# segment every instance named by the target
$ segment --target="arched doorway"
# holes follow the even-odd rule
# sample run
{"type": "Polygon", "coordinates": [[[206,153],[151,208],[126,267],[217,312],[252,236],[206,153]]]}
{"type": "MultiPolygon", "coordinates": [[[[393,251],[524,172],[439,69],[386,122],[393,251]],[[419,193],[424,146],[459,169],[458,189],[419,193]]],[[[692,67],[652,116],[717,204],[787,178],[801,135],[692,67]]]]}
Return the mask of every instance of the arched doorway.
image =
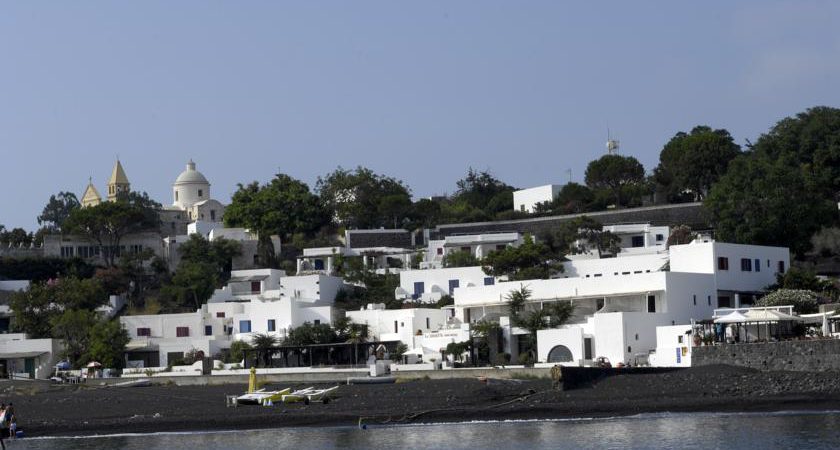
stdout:
{"type": "Polygon", "coordinates": [[[569,362],[573,361],[572,353],[566,346],[562,345],[558,345],[553,347],[549,353],[547,362],[552,363],[569,362]]]}

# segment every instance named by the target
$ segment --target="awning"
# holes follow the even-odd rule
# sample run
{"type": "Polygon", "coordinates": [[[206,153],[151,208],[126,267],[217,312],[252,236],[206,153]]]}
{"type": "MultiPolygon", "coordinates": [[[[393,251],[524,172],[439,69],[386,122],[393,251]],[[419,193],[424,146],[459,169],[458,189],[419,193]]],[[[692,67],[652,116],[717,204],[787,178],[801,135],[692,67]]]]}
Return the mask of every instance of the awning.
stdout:
{"type": "Polygon", "coordinates": [[[154,350],[154,349],[148,340],[131,340],[125,347],[125,351],[135,351],[147,349],[148,350],[154,350]]]}
{"type": "Polygon", "coordinates": [[[251,275],[247,276],[241,276],[231,277],[228,282],[239,282],[262,281],[267,279],[270,275],[251,275]]]}
{"type": "Polygon", "coordinates": [[[42,352],[34,351],[32,352],[18,352],[0,353],[0,359],[16,359],[31,358],[41,356],[50,352],[42,352]]]}

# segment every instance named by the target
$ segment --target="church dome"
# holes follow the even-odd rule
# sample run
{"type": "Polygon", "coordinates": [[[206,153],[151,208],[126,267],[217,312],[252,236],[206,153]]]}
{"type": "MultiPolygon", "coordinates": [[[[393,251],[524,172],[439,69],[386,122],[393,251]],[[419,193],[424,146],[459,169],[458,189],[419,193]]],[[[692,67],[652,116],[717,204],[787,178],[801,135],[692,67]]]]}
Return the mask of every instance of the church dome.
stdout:
{"type": "Polygon", "coordinates": [[[176,185],[187,184],[204,184],[209,185],[209,183],[203,174],[195,169],[195,164],[191,159],[187,164],[185,169],[177,178],[174,184],[176,185]]]}

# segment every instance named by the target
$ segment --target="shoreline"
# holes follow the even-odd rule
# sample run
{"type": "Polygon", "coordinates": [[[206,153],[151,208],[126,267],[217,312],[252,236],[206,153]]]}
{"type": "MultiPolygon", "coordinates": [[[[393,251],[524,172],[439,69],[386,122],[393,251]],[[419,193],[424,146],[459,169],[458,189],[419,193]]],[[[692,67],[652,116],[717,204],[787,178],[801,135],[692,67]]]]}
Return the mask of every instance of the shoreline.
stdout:
{"type": "Polygon", "coordinates": [[[422,425],[510,421],[593,420],[628,417],[644,414],[716,413],[840,413],[840,378],[836,372],[762,372],[726,366],[707,366],[660,374],[624,374],[602,379],[587,386],[565,391],[552,390],[550,380],[510,380],[492,379],[484,383],[474,378],[438,380],[416,380],[384,385],[341,385],[334,400],[327,404],[225,407],[223,396],[245,392],[245,385],[187,386],[156,386],[125,388],[87,388],[83,386],[46,386],[37,391],[25,391],[33,386],[13,385],[0,392],[0,401],[14,401],[26,437],[86,437],[125,434],[231,432],[299,427],[359,427],[360,418],[369,429],[397,425],[422,425]]]}

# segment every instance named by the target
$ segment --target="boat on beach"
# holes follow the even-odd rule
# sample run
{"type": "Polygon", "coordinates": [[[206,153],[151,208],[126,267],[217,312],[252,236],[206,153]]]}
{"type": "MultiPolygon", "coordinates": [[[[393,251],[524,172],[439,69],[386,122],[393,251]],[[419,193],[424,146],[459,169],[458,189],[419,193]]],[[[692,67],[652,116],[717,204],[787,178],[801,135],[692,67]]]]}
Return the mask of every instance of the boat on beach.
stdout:
{"type": "Polygon", "coordinates": [[[286,388],[281,390],[267,391],[262,389],[244,394],[240,396],[236,397],[236,403],[244,405],[263,405],[273,403],[277,401],[282,401],[283,397],[291,392],[291,388],[286,388]]]}

